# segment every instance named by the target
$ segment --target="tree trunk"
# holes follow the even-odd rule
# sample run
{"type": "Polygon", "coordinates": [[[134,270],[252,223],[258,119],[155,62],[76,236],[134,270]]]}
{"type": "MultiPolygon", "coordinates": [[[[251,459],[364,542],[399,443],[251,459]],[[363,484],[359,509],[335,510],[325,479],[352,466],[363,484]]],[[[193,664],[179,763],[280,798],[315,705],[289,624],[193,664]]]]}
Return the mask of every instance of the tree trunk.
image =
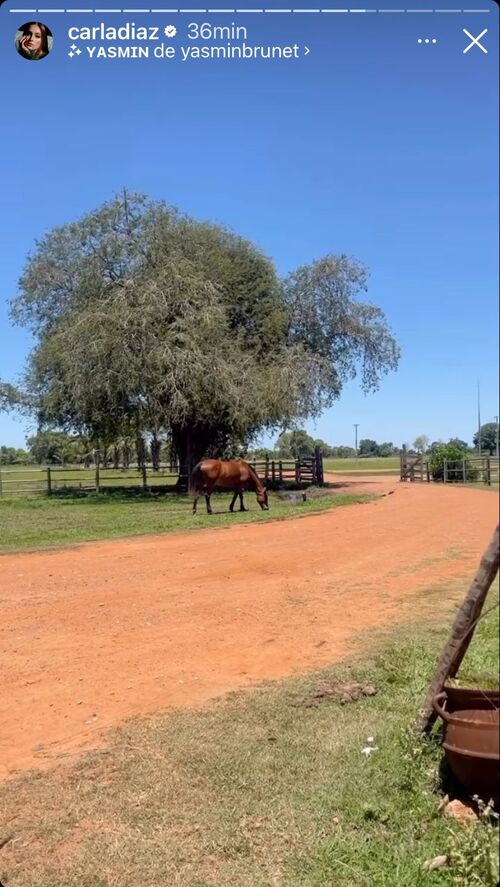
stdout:
{"type": "Polygon", "coordinates": [[[418,725],[422,732],[427,732],[435,721],[436,715],[432,706],[433,699],[442,689],[447,678],[456,675],[470,643],[487,594],[499,568],[499,526],[497,526],[489,545],[481,560],[476,574],[463,603],[458,612],[453,625],[452,630],[441,656],[430,688],[426,698],[418,725]]]}
{"type": "Polygon", "coordinates": [[[130,464],[130,448],[128,444],[124,442],[122,449],[122,463],[123,469],[128,469],[130,464]]]}
{"type": "Polygon", "coordinates": [[[158,471],[160,467],[160,461],[161,441],[157,438],[156,433],[154,433],[151,442],[150,446],[151,452],[151,458],[152,466],[154,471],[158,471]]]}
{"type": "Polygon", "coordinates": [[[178,490],[187,490],[189,477],[194,467],[207,453],[211,445],[215,444],[216,432],[204,426],[197,425],[189,426],[177,426],[172,426],[172,443],[178,458],[179,466],[179,477],[176,486],[178,490]]]}
{"type": "Polygon", "coordinates": [[[137,468],[140,472],[142,470],[145,464],[145,447],[144,440],[141,434],[137,434],[136,441],[137,468]]]}
{"type": "Polygon", "coordinates": [[[114,445],[113,448],[113,466],[114,470],[119,468],[120,457],[120,453],[118,445],[114,445]]]}

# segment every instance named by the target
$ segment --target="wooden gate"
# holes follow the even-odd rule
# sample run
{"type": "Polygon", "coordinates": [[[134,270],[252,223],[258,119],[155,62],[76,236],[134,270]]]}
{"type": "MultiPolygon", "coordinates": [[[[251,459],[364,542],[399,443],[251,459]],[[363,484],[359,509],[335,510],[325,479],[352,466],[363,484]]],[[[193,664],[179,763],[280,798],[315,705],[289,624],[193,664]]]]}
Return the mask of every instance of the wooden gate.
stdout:
{"type": "Polygon", "coordinates": [[[400,480],[413,482],[417,481],[421,482],[425,481],[430,483],[430,474],[429,461],[422,455],[410,455],[406,453],[402,453],[400,457],[400,480]]]}
{"type": "Polygon", "coordinates": [[[308,484],[322,486],[324,482],[323,457],[320,449],[316,448],[314,456],[306,458],[275,460],[268,457],[264,460],[249,460],[249,462],[265,482],[271,486],[291,482],[299,485],[308,484]]]}

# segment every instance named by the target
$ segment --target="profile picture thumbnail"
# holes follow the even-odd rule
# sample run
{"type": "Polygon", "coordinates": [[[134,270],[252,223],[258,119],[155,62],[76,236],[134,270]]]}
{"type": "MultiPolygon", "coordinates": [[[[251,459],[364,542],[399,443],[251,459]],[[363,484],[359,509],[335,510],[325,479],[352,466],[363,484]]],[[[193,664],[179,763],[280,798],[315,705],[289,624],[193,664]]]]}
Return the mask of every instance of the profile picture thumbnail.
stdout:
{"type": "Polygon", "coordinates": [[[53,43],[52,33],[46,25],[40,22],[33,21],[24,24],[18,28],[15,37],[15,46],[18,53],[24,58],[28,60],[39,60],[46,57],[50,53],[53,43]]]}

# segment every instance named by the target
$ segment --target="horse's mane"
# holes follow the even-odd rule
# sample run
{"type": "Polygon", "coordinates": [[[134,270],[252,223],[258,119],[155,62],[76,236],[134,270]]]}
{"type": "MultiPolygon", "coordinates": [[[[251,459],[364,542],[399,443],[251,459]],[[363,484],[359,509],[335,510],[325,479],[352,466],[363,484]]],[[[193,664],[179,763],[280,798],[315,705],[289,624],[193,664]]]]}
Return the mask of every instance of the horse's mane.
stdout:
{"type": "Polygon", "coordinates": [[[249,471],[256,483],[257,487],[258,488],[265,489],[265,486],[260,479],[255,470],[246,460],[241,460],[244,461],[247,466],[249,471]]]}

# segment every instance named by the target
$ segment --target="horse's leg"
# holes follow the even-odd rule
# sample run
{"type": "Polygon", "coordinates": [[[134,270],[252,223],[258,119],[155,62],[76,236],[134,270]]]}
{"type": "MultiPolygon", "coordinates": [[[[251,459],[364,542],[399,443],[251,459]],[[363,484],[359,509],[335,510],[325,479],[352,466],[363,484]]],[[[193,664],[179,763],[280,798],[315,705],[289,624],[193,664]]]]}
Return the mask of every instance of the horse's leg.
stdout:
{"type": "Polygon", "coordinates": [[[212,516],[212,510],[210,502],[210,492],[206,491],[208,492],[205,492],[205,497],[207,509],[207,513],[212,516]]]}
{"type": "Polygon", "coordinates": [[[192,510],[193,515],[196,514],[197,510],[197,502],[200,494],[196,493],[193,502],[193,512],[192,510]]]}
{"type": "Polygon", "coordinates": [[[234,493],[232,500],[229,507],[230,512],[233,512],[235,502],[238,495],[238,491],[236,490],[234,493]]]}
{"type": "Polygon", "coordinates": [[[241,491],[239,492],[240,504],[240,511],[246,511],[249,510],[244,507],[243,496],[243,491],[241,491]]]}

